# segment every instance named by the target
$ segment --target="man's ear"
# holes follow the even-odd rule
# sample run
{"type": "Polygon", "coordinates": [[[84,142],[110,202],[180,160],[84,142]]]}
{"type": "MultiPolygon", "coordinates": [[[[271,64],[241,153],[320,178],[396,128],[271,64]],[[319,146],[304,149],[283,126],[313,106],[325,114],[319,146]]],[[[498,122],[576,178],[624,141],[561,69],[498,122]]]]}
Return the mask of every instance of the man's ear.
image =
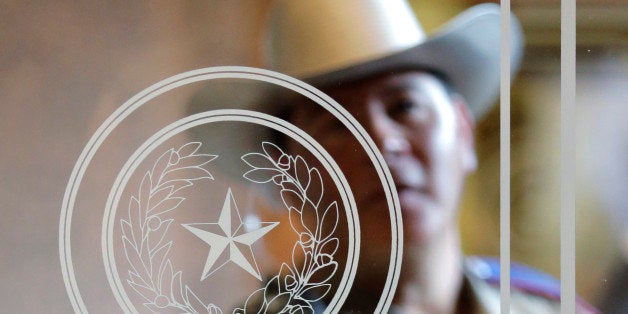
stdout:
{"type": "Polygon", "coordinates": [[[457,135],[460,140],[463,166],[468,173],[475,171],[477,168],[477,157],[475,147],[474,130],[475,132],[475,121],[464,98],[458,94],[453,94],[451,97],[455,108],[457,124],[457,135]]]}

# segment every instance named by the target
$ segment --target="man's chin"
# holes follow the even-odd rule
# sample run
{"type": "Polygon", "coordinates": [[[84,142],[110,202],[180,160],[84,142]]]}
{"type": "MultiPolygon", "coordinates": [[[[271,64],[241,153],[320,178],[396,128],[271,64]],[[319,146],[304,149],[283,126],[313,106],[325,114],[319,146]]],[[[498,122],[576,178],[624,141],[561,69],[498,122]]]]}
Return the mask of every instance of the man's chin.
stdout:
{"type": "Polygon", "coordinates": [[[419,246],[424,244],[439,233],[443,227],[442,225],[444,212],[442,208],[438,208],[428,197],[421,193],[413,191],[400,191],[399,198],[403,217],[404,237],[404,246],[419,246]]]}

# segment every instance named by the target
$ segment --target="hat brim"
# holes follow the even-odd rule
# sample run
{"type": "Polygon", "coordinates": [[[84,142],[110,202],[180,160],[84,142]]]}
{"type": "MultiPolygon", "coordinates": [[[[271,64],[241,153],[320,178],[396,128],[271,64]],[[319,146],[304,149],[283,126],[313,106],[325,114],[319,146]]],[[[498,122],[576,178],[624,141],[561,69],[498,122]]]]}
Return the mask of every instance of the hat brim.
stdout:
{"type": "MultiPolygon", "coordinates": [[[[327,73],[300,79],[317,87],[361,79],[377,73],[388,73],[413,69],[429,70],[443,75],[455,90],[464,96],[475,118],[480,119],[492,105],[498,92],[500,83],[500,63],[501,53],[500,36],[501,30],[500,7],[494,4],[481,4],[468,9],[453,19],[434,35],[418,45],[402,51],[366,62],[353,65],[327,73]]],[[[511,14],[510,37],[510,61],[511,77],[516,73],[522,57],[523,37],[520,25],[515,17],[511,14]]]]}

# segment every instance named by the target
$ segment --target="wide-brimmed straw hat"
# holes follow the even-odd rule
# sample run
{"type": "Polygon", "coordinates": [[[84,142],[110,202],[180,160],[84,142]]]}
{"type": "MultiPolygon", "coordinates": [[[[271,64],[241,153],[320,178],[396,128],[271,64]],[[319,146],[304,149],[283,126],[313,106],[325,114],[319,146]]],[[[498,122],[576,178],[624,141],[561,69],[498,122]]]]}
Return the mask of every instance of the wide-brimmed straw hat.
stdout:
{"type": "MultiPolygon", "coordinates": [[[[442,75],[467,101],[476,119],[482,116],[494,101],[500,83],[500,7],[494,4],[483,4],[475,6],[460,14],[431,36],[426,35],[410,7],[404,0],[324,0],[308,1],[280,0],[274,2],[269,15],[264,48],[264,67],[298,78],[318,87],[337,84],[381,73],[416,69],[432,71],[442,75]]],[[[515,17],[511,16],[510,35],[511,59],[511,73],[516,72],[522,56],[523,38],[520,26],[515,17]]]]}

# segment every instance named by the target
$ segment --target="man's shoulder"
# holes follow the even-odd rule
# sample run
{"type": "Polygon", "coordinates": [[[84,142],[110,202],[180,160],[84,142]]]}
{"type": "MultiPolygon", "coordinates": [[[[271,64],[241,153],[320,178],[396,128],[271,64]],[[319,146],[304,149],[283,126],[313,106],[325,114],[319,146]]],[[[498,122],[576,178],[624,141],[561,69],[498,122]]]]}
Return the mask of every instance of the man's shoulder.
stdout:
{"type": "MultiPolygon", "coordinates": [[[[528,293],[549,299],[560,300],[560,283],[557,279],[550,275],[541,271],[525,265],[517,263],[511,263],[510,268],[510,281],[511,289],[528,293]]],[[[492,285],[499,285],[502,277],[499,258],[494,257],[473,256],[465,258],[466,270],[478,278],[492,285]]]]}
{"type": "MultiPolygon", "coordinates": [[[[551,308],[559,312],[560,306],[560,281],[548,274],[528,266],[517,263],[511,263],[510,267],[511,307],[524,309],[533,307],[536,308],[546,308],[549,313],[551,308]]],[[[472,256],[465,259],[465,272],[467,277],[471,282],[474,289],[482,291],[475,291],[482,299],[487,300],[491,298],[490,296],[499,298],[499,286],[502,279],[499,259],[494,257],[472,256]]],[[[578,297],[577,304],[578,313],[599,313],[596,309],[578,297]]],[[[497,302],[493,299],[492,303],[497,302]]]]}

